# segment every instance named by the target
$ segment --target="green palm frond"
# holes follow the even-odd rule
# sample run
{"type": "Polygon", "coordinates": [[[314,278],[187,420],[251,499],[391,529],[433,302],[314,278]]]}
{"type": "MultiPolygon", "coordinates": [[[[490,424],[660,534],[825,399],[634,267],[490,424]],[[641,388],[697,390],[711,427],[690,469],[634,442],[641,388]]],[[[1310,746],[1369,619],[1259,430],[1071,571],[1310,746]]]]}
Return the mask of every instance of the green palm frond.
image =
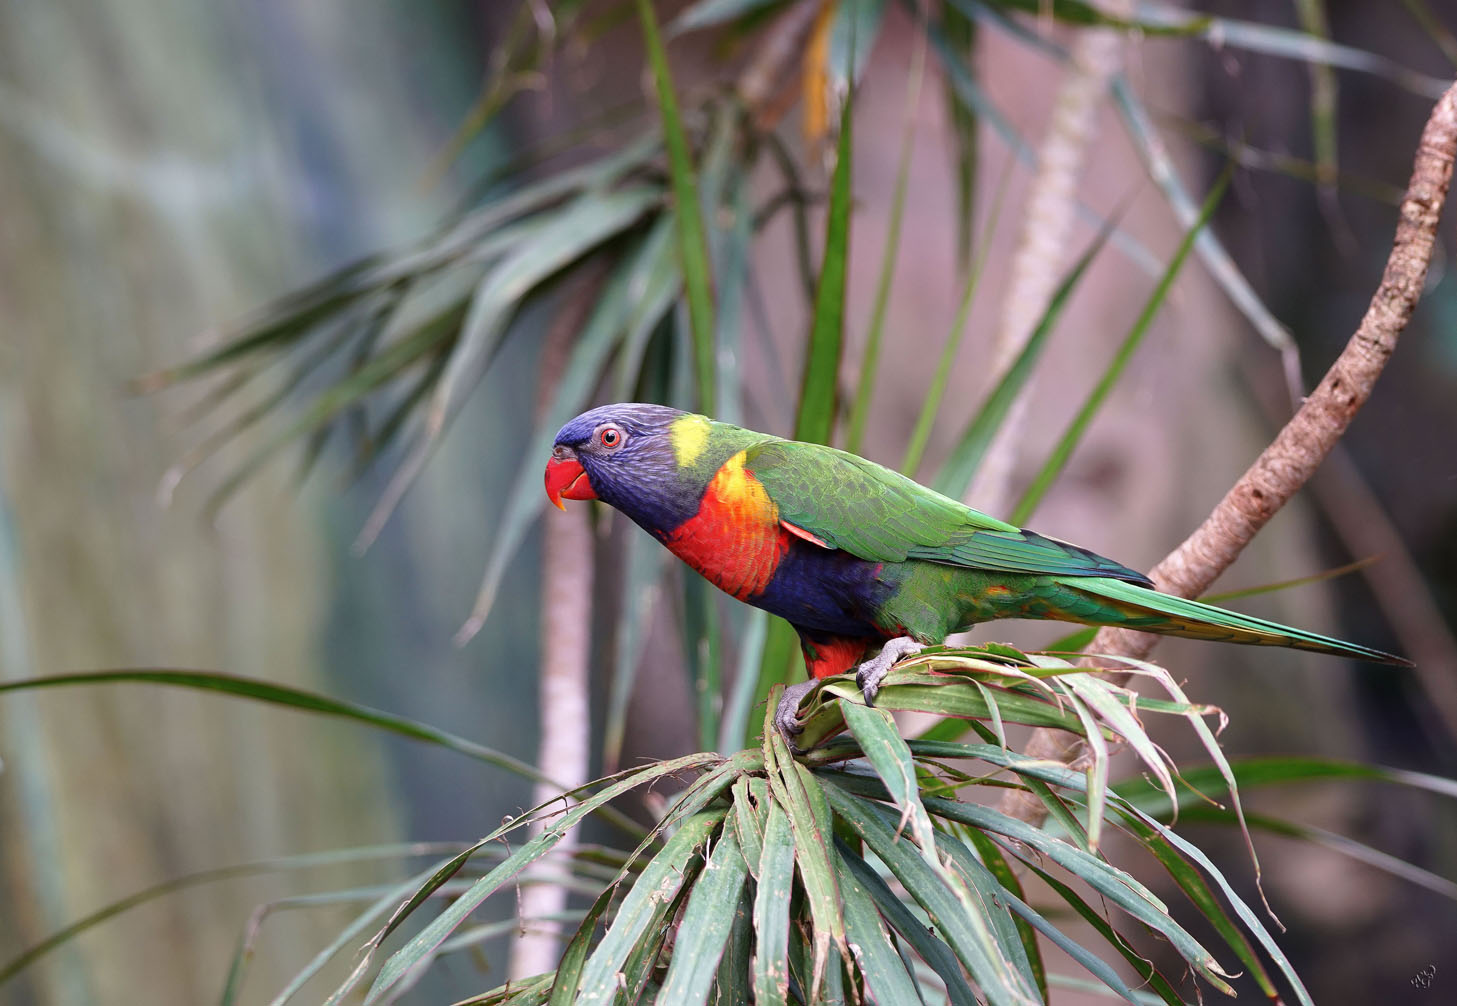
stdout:
{"type": "MultiPolygon", "coordinates": [[[[1309,998],[1257,918],[1206,860],[1188,863],[1189,850],[1167,826],[1097,779],[1107,766],[1084,773],[1028,758],[1004,747],[980,719],[1053,725],[1130,746],[1175,800],[1170,768],[1134,713],[1198,720],[1216,711],[1180,700],[1139,699],[1059,660],[993,646],[930,652],[899,667],[885,682],[877,709],[863,706],[849,678],[829,679],[803,704],[804,743],[821,743],[797,759],[767,720],[762,746],[727,757],[706,755],[625,774],[568,814],[580,814],[606,796],[687,770],[698,772],[588,910],[557,972],[481,995],[475,1003],[612,1003],[619,996],[689,1004],[722,1001],[725,988],[754,988],[759,1002],[833,1002],[836,990],[884,1002],[912,991],[957,1002],[1036,1003],[1044,1001],[1048,978],[1034,933],[1046,938],[1128,1002],[1137,994],[1106,961],[1126,952],[1120,929],[1145,929],[1162,936],[1205,985],[1231,991],[1221,957],[1270,966],[1301,1003],[1309,998]],[[1099,849],[1095,837],[1106,825],[1148,848],[1182,881],[1190,901],[1175,911],[1099,849]],[[887,711],[899,707],[962,717],[987,737],[978,743],[904,741],[887,711]],[[1041,829],[1006,816],[976,800],[977,791],[1022,787],[1058,804],[1062,812],[1041,829]],[[1070,929],[1030,903],[1013,866],[1043,874],[1092,929],[1070,929]],[[1180,915],[1209,917],[1222,944],[1207,946],[1176,919],[1180,915]]],[[[390,956],[373,978],[367,1003],[386,999],[399,982],[434,959],[485,896],[506,891],[516,871],[547,852],[568,821],[562,820],[475,881],[464,895],[390,956]]],[[[412,913],[466,861],[460,855],[437,870],[407,905],[412,913]]],[[[1144,983],[1178,1003],[1178,981],[1144,966],[1144,983]]],[[[365,969],[351,977],[348,988],[372,979],[365,969]]]]}

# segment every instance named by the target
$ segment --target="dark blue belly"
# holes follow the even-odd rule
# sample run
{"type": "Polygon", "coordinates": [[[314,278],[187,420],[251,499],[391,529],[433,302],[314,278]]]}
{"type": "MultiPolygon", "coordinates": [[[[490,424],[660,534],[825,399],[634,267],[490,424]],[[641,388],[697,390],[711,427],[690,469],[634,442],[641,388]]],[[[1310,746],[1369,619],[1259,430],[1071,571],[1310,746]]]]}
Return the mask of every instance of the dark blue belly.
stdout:
{"type": "Polygon", "coordinates": [[[795,539],[778,566],[768,586],[761,594],[748,598],[749,603],[782,617],[795,626],[831,635],[857,637],[879,637],[885,635],[875,619],[881,607],[900,584],[901,571],[897,564],[882,564],[859,559],[841,550],[825,548],[795,539]]]}

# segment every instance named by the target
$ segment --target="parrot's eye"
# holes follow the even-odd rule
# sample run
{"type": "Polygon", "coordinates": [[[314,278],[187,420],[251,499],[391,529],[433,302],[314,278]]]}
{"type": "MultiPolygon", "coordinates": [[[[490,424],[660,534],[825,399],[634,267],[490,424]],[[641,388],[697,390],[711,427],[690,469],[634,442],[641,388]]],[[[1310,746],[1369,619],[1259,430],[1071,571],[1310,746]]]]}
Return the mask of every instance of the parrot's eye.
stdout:
{"type": "Polygon", "coordinates": [[[615,426],[605,426],[598,431],[598,439],[601,446],[610,451],[614,451],[622,446],[626,438],[625,433],[615,426]]]}

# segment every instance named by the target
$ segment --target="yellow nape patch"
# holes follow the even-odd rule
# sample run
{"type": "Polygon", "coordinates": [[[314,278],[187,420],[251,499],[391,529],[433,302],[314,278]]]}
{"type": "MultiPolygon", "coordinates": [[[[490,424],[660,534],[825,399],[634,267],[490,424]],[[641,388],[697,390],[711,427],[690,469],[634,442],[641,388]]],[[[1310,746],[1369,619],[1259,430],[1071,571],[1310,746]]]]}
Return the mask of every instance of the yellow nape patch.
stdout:
{"type": "Polygon", "coordinates": [[[669,429],[670,441],[679,468],[693,465],[702,454],[708,443],[711,428],[709,420],[702,415],[683,415],[673,422],[669,429]]]}
{"type": "Polygon", "coordinates": [[[747,455],[745,451],[739,451],[724,463],[710,483],[709,492],[715,496],[718,506],[734,511],[739,518],[746,519],[769,526],[776,525],[778,518],[777,508],[761,484],[744,466],[747,455]]]}

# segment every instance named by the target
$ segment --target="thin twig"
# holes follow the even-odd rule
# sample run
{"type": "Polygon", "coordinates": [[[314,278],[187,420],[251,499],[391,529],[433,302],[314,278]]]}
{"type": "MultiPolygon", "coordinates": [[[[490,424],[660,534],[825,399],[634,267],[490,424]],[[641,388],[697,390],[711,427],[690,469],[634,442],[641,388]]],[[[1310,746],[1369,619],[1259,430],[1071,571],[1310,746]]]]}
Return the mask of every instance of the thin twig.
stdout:
{"type": "MultiPolygon", "coordinates": [[[[1394,242],[1382,280],[1356,333],[1315,390],[1267,448],[1224,497],[1201,526],[1149,574],[1160,590],[1186,597],[1197,597],[1231,564],[1259,530],[1309,480],[1369,396],[1422,292],[1457,152],[1457,87],[1455,83],[1438,101],[1420,138],[1410,182],[1401,206],[1394,242]]],[[[1091,645],[1094,652],[1145,658],[1159,639],[1153,635],[1105,627],[1091,645]]],[[[1033,757],[1069,763],[1081,754],[1079,743],[1067,733],[1039,727],[1030,739],[1025,752],[1033,757]]],[[[1024,821],[1041,824],[1047,811],[1038,799],[1022,791],[1008,791],[1001,809],[1024,821]]]]}

